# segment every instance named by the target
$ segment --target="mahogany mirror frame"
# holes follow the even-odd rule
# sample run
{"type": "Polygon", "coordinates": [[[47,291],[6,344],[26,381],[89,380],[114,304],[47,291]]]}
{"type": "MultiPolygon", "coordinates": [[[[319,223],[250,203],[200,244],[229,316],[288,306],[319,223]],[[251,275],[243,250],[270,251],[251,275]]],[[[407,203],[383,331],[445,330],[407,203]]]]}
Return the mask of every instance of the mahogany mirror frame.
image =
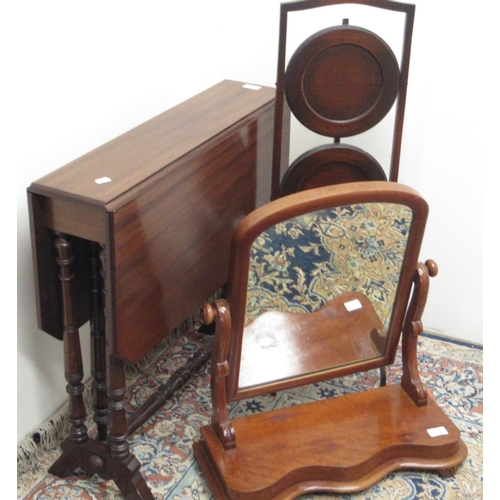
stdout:
{"type": "Polygon", "coordinates": [[[414,189],[401,184],[384,181],[369,181],[335,185],[307,190],[278,199],[256,210],[244,218],[233,233],[229,272],[227,301],[230,309],[230,325],[221,325],[214,346],[215,363],[227,363],[228,372],[225,378],[226,394],[222,397],[228,402],[269,393],[392,364],[395,358],[411,291],[428,213],[428,204],[414,189]],[[262,232],[280,222],[305,214],[330,207],[335,207],[372,202],[377,203],[388,203],[404,205],[411,209],[413,215],[388,332],[384,351],[381,356],[291,378],[271,381],[261,385],[243,388],[239,387],[239,372],[245,319],[250,253],[253,242],[262,232]]]}
{"type": "Polygon", "coordinates": [[[288,168],[288,145],[289,139],[286,135],[290,118],[290,110],[285,95],[286,63],[286,49],[288,18],[288,13],[335,5],[350,4],[355,4],[368,6],[391,11],[404,13],[405,17],[401,59],[400,64],[399,89],[396,104],[389,180],[394,182],[398,181],[399,166],[408,79],[412,37],[415,11],[415,5],[391,0],[299,0],[282,3],[280,9],[280,20],[276,88],[275,118],[274,123],[273,154],[271,200],[279,198],[280,192],[281,177],[288,168]]]}

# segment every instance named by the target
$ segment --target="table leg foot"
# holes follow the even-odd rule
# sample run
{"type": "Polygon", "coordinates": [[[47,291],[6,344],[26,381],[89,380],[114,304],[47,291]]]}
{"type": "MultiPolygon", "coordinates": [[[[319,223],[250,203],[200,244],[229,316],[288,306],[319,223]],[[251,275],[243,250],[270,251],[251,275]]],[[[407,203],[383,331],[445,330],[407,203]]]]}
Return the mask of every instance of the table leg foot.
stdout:
{"type": "Polygon", "coordinates": [[[141,474],[139,461],[131,454],[124,460],[111,456],[110,445],[94,440],[89,440],[83,444],[77,444],[68,439],[61,444],[63,453],[49,469],[49,473],[59,477],[65,477],[71,475],[76,469],[80,469],[90,476],[97,475],[105,480],[113,480],[126,500],[155,500],[145,480],[141,474]]]}

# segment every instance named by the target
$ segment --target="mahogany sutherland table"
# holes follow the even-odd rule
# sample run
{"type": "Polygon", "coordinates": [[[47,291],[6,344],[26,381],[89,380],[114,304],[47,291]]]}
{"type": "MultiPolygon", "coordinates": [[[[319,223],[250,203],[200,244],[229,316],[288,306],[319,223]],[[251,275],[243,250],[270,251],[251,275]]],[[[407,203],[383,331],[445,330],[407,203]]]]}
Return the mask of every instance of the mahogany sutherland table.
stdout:
{"type": "Polygon", "coordinates": [[[230,239],[233,229],[242,217],[270,199],[274,89],[244,85],[238,82],[224,81],[33,183],[28,189],[39,328],[64,342],[66,380],[69,397],[70,435],[63,445],[63,454],[49,471],[60,476],[71,474],[76,467],[115,481],[126,499],[153,498],[139,470],[140,464],[130,452],[127,437],[131,431],[124,409],[125,380],[123,362],[137,362],[226,282],[230,239]],[[98,426],[98,441],[87,436],[83,396],[83,371],[78,328],[89,320],[91,324],[92,348],[92,375],[94,379],[94,418],[98,426]]]}

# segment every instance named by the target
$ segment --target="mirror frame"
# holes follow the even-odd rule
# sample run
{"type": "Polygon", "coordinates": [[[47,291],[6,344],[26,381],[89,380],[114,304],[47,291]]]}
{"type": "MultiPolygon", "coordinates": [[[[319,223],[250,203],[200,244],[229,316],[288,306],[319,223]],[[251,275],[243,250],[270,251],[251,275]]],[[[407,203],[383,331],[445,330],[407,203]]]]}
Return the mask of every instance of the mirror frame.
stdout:
{"type": "Polygon", "coordinates": [[[419,255],[428,214],[428,206],[425,200],[413,189],[398,183],[383,181],[370,181],[335,185],[307,190],[281,198],[261,207],[245,217],[240,223],[233,234],[230,259],[227,300],[229,304],[231,317],[231,328],[225,334],[230,338],[221,339],[221,343],[229,345],[228,360],[229,369],[227,377],[226,396],[228,402],[286,389],[375,368],[393,363],[395,358],[411,291],[413,279],[417,268],[419,255]],[[305,214],[328,208],[372,202],[377,203],[390,203],[404,205],[411,209],[413,214],[390,323],[387,333],[386,345],[382,356],[291,378],[272,381],[261,385],[244,388],[238,387],[241,352],[245,318],[251,245],[261,233],[281,222],[305,214]]]}

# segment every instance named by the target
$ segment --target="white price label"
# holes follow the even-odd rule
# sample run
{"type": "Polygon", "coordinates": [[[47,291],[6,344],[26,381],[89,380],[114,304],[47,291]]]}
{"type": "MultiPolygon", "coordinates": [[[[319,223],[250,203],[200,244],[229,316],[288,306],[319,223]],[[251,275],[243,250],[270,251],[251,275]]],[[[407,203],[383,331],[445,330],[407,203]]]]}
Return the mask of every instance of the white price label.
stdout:
{"type": "Polygon", "coordinates": [[[103,177],[101,178],[95,179],[95,183],[98,184],[102,184],[106,183],[111,182],[111,179],[108,177],[103,177]]]}
{"type": "Polygon", "coordinates": [[[448,434],[448,432],[444,426],[439,426],[441,427],[430,428],[432,429],[427,429],[427,431],[431,438],[432,437],[436,437],[446,435],[448,434]]]}
{"type": "Polygon", "coordinates": [[[260,90],[261,88],[261,86],[259,86],[251,84],[244,84],[243,87],[244,88],[252,90],[260,90]]]}
{"type": "Polygon", "coordinates": [[[358,299],[355,299],[345,303],[344,304],[346,308],[349,312],[362,308],[362,304],[361,303],[358,299]]]}

